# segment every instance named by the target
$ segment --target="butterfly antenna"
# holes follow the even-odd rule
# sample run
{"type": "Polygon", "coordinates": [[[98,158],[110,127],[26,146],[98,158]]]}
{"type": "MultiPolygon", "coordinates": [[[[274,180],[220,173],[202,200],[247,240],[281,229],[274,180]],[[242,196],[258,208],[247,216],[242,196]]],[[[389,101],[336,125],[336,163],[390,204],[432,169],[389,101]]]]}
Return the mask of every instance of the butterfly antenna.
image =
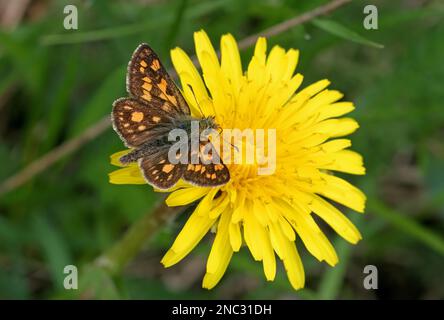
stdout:
{"type": "MultiPolygon", "coordinates": [[[[193,89],[191,85],[188,84],[188,86],[192,93],[198,107],[200,111],[202,116],[206,116],[201,108],[196,96],[193,89]]],[[[229,141],[227,141],[224,137],[223,140],[229,144],[238,152],[239,152],[239,148],[233,144],[229,141]]],[[[218,134],[221,135],[221,134],[223,130],[221,127],[219,127],[220,131],[218,134]]]]}
{"type": "Polygon", "coordinates": [[[239,148],[232,143],[230,143],[232,142],[225,139],[222,135],[223,141],[224,141],[229,144],[238,152],[239,152],[239,148]]]}
{"type": "Polygon", "coordinates": [[[202,116],[204,117],[205,115],[203,111],[204,110],[202,110],[197,98],[191,85],[189,83],[188,86],[192,93],[198,107],[199,111],[200,111],[202,116]]]}

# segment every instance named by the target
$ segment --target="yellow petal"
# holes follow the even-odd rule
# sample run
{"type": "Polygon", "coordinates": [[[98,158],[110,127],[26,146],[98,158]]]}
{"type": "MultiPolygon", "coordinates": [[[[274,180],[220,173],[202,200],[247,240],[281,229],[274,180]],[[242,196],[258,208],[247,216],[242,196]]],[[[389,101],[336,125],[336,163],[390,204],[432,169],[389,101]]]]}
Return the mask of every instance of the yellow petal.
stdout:
{"type": "Polygon", "coordinates": [[[327,174],[321,173],[321,177],[325,182],[325,184],[315,186],[316,191],[320,194],[335,201],[344,205],[358,212],[363,212],[365,206],[366,196],[357,188],[352,185],[346,181],[340,178],[327,174]]]}
{"type": "Polygon", "coordinates": [[[251,210],[252,206],[247,200],[246,202],[246,209],[244,215],[244,222],[243,226],[244,232],[244,239],[246,244],[250,250],[253,257],[256,261],[261,261],[263,256],[263,252],[260,244],[257,240],[258,228],[258,223],[256,219],[251,210]]]}
{"type": "Polygon", "coordinates": [[[272,81],[280,81],[287,70],[287,57],[284,49],[278,46],[274,46],[270,52],[267,59],[266,66],[267,71],[270,72],[272,81]]]}
{"type": "Polygon", "coordinates": [[[210,289],[214,287],[220,280],[224,274],[233,254],[233,250],[229,244],[229,234],[228,230],[230,223],[231,218],[231,214],[227,213],[222,215],[219,222],[215,239],[212,246],[208,259],[207,264],[207,271],[204,277],[203,282],[203,288],[210,289]]]}
{"type": "Polygon", "coordinates": [[[282,212],[301,238],[308,251],[320,261],[325,261],[332,266],[337,263],[338,259],[337,255],[333,247],[310,215],[307,215],[301,212],[295,207],[293,207],[285,201],[280,201],[276,204],[281,208],[282,212]]]}
{"type": "Polygon", "coordinates": [[[353,103],[349,102],[337,102],[320,108],[319,110],[320,114],[319,117],[319,121],[324,120],[330,118],[338,117],[348,113],[354,110],[355,107],[354,107],[353,103]]]}
{"type": "Polygon", "coordinates": [[[196,54],[198,58],[202,68],[203,73],[205,73],[207,67],[212,67],[211,64],[219,66],[218,58],[213,46],[208,36],[204,30],[199,31],[194,33],[194,38],[196,54]],[[206,53],[208,57],[203,57],[204,53],[206,53]]]}
{"type": "Polygon", "coordinates": [[[171,56],[172,62],[180,79],[184,96],[188,103],[191,109],[193,115],[198,115],[202,116],[199,110],[198,105],[203,101],[209,100],[209,97],[203,81],[201,77],[193,63],[187,54],[180,48],[176,48],[171,51],[171,56]]]}
{"type": "Polygon", "coordinates": [[[349,242],[354,244],[358,242],[362,237],[358,230],[349,219],[345,216],[337,209],[332,205],[320,197],[314,195],[313,200],[310,206],[314,212],[333,228],[339,235],[349,242]]]}
{"type": "Polygon", "coordinates": [[[289,80],[292,76],[295,70],[299,60],[299,50],[291,49],[289,50],[288,50],[286,54],[287,58],[287,66],[282,78],[284,79],[282,80],[289,80]]]}
{"type": "Polygon", "coordinates": [[[209,213],[209,217],[213,219],[218,218],[220,214],[225,211],[228,206],[229,202],[229,198],[227,194],[225,193],[223,193],[215,202],[210,212],[209,213]]]}
{"type": "Polygon", "coordinates": [[[358,123],[353,119],[349,118],[343,118],[339,119],[331,119],[325,120],[315,125],[316,132],[321,133],[327,134],[331,137],[339,137],[351,134],[359,127],[358,123]]]}
{"type": "Polygon", "coordinates": [[[351,146],[351,141],[348,139],[333,139],[335,140],[331,140],[321,145],[322,150],[326,152],[327,153],[334,152],[342,150],[351,146]]]}
{"type": "Polygon", "coordinates": [[[265,37],[259,37],[256,42],[255,48],[254,51],[254,56],[261,64],[265,65],[266,59],[267,41],[265,37]]]}
{"type": "Polygon", "coordinates": [[[202,216],[198,214],[196,209],[189,218],[179,234],[176,238],[172,246],[162,259],[162,264],[166,267],[172,266],[181,260],[193,249],[209,230],[214,223],[216,219],[211,219],[207,216],[202,216]]]}
{"type": "Polygon", "coordinates": [[[281,216],[279,219],[279,224],[282,230],[284,235],[286,236],[288,240],[293,241],[295,241],[295,234],[293,229],[286,219],[285,219],[281,216]]]}
{"type": "Polygon", "coordinates": [[[361,175],[365,174],[365,169],[363,165],[363,159],[361,155],[353,151],[349,150],[340,150],[342,151],[335,152],[324,156],[323,160],[329,164],[319,166],[319,168],[343,172],[351,174],[361,175]]]}
{"type": "Polygon", "coordinates": [[[294,99],[296,99],[300,96],[304,96],[307,95],[311,97],[313,96],[327,87],[330,83],[331,82],[326,79],[325,79],[318,81],[308,86],[299,92],[295,95],[294,99]]]}
{"type": "Polygon", "coordinates": [[[301,289],[304,285],[305,279],[305,275],[303,267],[302,262],[296,250],[295,244],[287,239],[282,233],[278,225],[272,224],[270,228],[271,233],[270,233],[273,246],[275,250],[278,254],[283,262],[289,280],[294,289],[301,289]]]}
{"type": "Polygon", "coordinates": [[[221,67],[227,78],[231,84],[232,90],[236,95],[240,89],[240,85],[242,76],[242,69],[241,60],[238,48],[237,43],[234,38],[231,34],[227,34],[222,36],[221,41],[221,67]]]}
{"type": "Polygon", "coordinates": [[[203,187],[191,187],[187,188],[183,188],[172,192],[167,198],[165,203],[169,206],[180,206],[184,205],[189,204],[199,199],[207,194],[212,189],[203,187]]]}
{"type": "Polygon", "coordinates": [[[249,81],[253,81],[260,84],[264,83],[268,78],[269,74],[266,70],[265,65],[266,67],[266,53],[267,43],[265,38],[259,37],[256,43],[254,55],[251,60],[248,67],[247,76],[249,81]]]}
{"type": "Polygon", "coordinates": [[[110,156],[110,163],[115,166],[124,167],[128,166],[123,164],[118,160],[121,158],[121,157],[127,154],[132,150],[130,149],[125,149],[127,150],[120,151],[115,153],[110,156]]]}
{"type": "Polygon", "coordinates": [[[283,261],[286,272],[291,285],[296,290],[304,287],[305,281],[305,275],[303,266],[299,255],[296,249],[294,242],[290,242],[288,239],[284,239],[283,241],[285,248],[285,257],[283,261]]]}
{"type": "Polygon", "coordinates": [[[124,168],[116,170],[110,173],[109,174],[109,182],[113,184],[145,184],[147,183],[141,173],[140,168],[136,165],[131,165],[124,168]]]}
{"type": "Polygon", "coordinates": [[[269,234],[266,228],[258,224],[256,224],[255,228],[256,232],[257,240],[260,244],[262,255],[263,267],[265,276],[268,281],[273,281],[275,277],[276,271],[276,262],[274,253],[269,234]]]}
{"type": "Polygon", "coordinates": [[[212,202],[215,196],[219,190],[219,188],[210,188],[210,190],[205,197],[201,200],[196,208],[196,211],[198,215],[205,215],[209,216],[210,211],[212,206],[212,202]]]}
{"type": "Polygon", "coordinates": [[[242,238],[241,234],[240,227],[239,223],[230,223],[229,228],[229,233],[230,243],[232,247],[233,251],[237,252],[240,248],[242,243],[242,238]]]}

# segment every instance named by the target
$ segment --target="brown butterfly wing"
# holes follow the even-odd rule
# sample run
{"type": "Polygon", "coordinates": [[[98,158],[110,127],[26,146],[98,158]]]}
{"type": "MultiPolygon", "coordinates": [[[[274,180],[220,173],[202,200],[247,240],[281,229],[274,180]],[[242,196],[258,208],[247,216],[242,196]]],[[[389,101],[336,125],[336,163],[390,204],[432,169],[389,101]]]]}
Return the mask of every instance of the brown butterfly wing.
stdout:
{"type": "Polygon", "coordinates": [[[158,135],[159,131],[152,128],[171,123],[171,116],[165,111],[172,107],[170,103],[154,96],[149,107],[145,102],[132,98],[120,98],[113,103],[112,118],[113,129],[117,132],[127,147],[136,147],[141,145],[148,140],[154,138],[158,135]]]}
{"type": "Polygon", "coordinates": [[[183,175],[186,168],[186,165],[180,163],[176,164],[171,164],[168,160],[168,153],[166,152],[159,156],[145,157],[139,160],[139,165],[141,169],[146,181],[153,186],[159,189],[168,189],[174,186],[177,182],[183,175]]]}
{"type": "MultiPolygon", "coordinates": [[[[198,164],[187,164],[185,172],[183,178],[186,181],[196,185],[206,187],[213,186],[217,186],[226,184],[230,179],[229,171],[226,165],[221,160],[218,155],[212,155],[213,159],[217,157],[219,163],[215,163],[207,161],[209,156],[204,155],[202,151],[205,145],[212,143],[208,141],[204,141],[200,143],[198,160],[198,164]]],[[[190,159],[193,157],[191,155],[190,159]]]]}
{"type": "Polygon", "coordinates": [[[146,44],[141,44],[135,51],[128,65],[127,82],[127,91],[133,96],[145,100],[149,105],[153,97],[157,97],[170,102],[171,110],[168,112],[190,115],[190,110],[180,91],[170,77],[163,66],[155,52],[146,44]]]}

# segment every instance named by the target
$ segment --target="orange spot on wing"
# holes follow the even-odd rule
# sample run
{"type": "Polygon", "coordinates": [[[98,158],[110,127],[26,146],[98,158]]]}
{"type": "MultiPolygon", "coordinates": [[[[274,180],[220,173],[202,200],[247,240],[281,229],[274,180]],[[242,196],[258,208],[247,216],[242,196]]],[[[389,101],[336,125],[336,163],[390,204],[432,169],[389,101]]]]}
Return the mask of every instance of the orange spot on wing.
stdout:
{"type": "Polygon", "coordinates": [[[131,120],[134,122],[141,122],[143,120],[144,116],[142,112],[133,112],[131,115],[131,120]]]}
{"type": "Polygon", "coordinates": [[[170,101],[175,105],[177,105],[177,100],[174,96],[168,95],[166,96],[168,96],[168,100],[170,101]]]}
{"type": "Polygon", "coordinates": [[[141,60],[140,63],[141,66],[145,68],[149,65],[143,60],[141,60]]]}
{"type": "Polygon", "coordinates": [[[171,172],[174,168],[174,165],[172,164],[167,164],[163,166],[162,171],[166,173],[167,173],[171,172]]]}
{"type": "Polygon", "coordinates": [[[159,60],[155,59],[154,59],[151,64],[151,70],[152,68],[155,72],[156,71],[160,69],[160,64],[159,60]]]}
{"type": "Polygon", "coordinates": [[[167,88],[167,84],[166,80],[162,78],[159,84],[158,85],[160,90],[164,93],[166,93],[167,88]]]}
{"type": "Polygon", "coordinates": [[[152,119],[153,122],[158,123],[161,119],[161,118],[157,116],[153,116],[152,119]]]}
{"type": "Polygon", "coordinates": [[[143,83],[142,88],[148,91],[150,91],[152,88],[152,84],[148,83],[149,82],[144,82],[144,85],[143,83]]]}
{"type": "Polygon", "coordinates": [[[146,92],[143,96],[142,94],[142,98],[146,100],[147,101],[151,101],[152,98],[150,94],[146,92]]]}
{"type": "Polygon", "coordinates": [[[161,108],[163,110],[169,112],[171,109],[171,107],[166,103],[164,103],[161,108]]]}

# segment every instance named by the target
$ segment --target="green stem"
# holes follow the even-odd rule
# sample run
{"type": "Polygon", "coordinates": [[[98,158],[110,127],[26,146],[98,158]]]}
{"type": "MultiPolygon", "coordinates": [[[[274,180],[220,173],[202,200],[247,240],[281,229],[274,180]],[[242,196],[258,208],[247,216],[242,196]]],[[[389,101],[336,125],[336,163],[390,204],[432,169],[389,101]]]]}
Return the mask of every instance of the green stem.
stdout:
{"type": "Polygon", "coordinates": [[[131,226],[120,240],[116,243],[107,251],[96,259],[95,264],[100,267],[106,270],[113,275],[119,274],[125,267],[141,249],[144,243],[152,237],[158,230],[163,225],[180,211],[180,207],[167,207],[162,197],[162,199],[159,204],[154,208],[154,210],[146,214],[131,226]]]}

